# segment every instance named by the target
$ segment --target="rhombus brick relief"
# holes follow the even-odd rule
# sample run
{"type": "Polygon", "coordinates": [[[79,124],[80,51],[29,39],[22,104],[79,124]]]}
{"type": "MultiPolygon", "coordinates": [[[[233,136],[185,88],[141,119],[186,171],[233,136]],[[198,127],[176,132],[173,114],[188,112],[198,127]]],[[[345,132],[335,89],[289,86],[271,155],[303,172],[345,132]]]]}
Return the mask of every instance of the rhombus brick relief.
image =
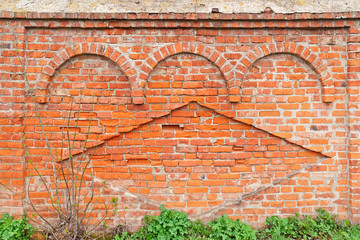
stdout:
{"type": "Polygon", "coordinates": [[[66,128],[76,135],[73,155],[77,161],[90,160],[84,183],[84,202],[90,200],[86,196],[93,183],[95,195],[99,202],[91,217],[94,221],[105,214],[104,203],[109,206],[115,197],[121,210],[110,225],[115,225],[125,217],[136,229],[145,214],[156,214],[160,205],[188,212],[190,217],[208,220],[224,213],[258,226],[270,215],[288,216],[297,213],[311,214],[319,207],[359,222],[359,192],[358,105],[360,60],[359,13],[299,14],[105,14],[19,13],[3,12],[1,16],[0,109],[0,181],[7,187],[1,186],[0,211],[21,214],[22,210],[33,211],[20,198],[31,200],[46,216],[54,217],[48,195],[29,161],[35,164],[51,186],[53,173],[48,149],[31,97],[36,101],[44,130],[54,153],[58,157],[57,167],[67,169],[69,154],[64,143],[66,128]],[[26,86],[22,71],[27,73],[30,89],[26,86]]]}

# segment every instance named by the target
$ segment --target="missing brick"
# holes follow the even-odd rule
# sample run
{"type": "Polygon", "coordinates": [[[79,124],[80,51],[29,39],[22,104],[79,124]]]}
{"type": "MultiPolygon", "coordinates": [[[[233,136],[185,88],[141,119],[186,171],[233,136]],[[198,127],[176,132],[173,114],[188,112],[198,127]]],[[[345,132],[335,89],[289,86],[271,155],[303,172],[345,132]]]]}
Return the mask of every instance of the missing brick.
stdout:
{"type": "Polygon", "coordinates": [[[183,127],[179,125],[162,125],[162,131],[183,131],[183,127]]]}
{"type": "Polygon", "coordinates": [[[244,151],[244,146],[234,145],[233,147],[233,151],[244,151]]]}

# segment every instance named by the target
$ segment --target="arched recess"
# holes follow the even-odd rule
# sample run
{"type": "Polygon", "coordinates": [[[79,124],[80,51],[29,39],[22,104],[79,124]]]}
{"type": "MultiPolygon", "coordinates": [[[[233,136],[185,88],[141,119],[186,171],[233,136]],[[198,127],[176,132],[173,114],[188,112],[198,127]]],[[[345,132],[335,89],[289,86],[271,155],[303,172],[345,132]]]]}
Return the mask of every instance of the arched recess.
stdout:
{"type": "Polygon", "coordinates": [[[71,58],[81,55],[88,54],[103,56],[111,60],[118,65],[121,70],[126,76],[130,82],[132,100],[134,104],[141,104],[141,98],[139,102],[133,89],[138,89],[136,78],[136,71],[133,67],[129,60],[120,52],[116,50],[111,47],[100,44],[93,43],[89,44],[84,42],[83,44],[79,44],[72,47],[68,47],[62,50],[53,57],[47,64],[43,69],[40,79],[37,83],[36,88],[37,88],[35,98],[36,102],[40,103],[44,103],[48,101],[49,89],[48,89],[54,75],[58,68],[71,58]]]}
{"type": "MultiPolygon", "coordinates": [[[[139,75],[139,85],[142,90],[143,97],[144,95],[145,87],[149,76],[156,66],[165,59],[171,56],[178,54],[184,53],[188,53],[200,56],[205,58],[217,67],[226,81],[227,88],[229,89],[233,86],[230,84],[234,82],[235,75],[233,71],[233,68],[221,54],[221,53],[214,49],[203,44],[197,43],[177,43],[161,47],[146,59],[141,68],[141,71],[139,75]]],[[[231,93],[229,90],[229,100],[231,93]]]]}
{"type": "MultiPolygon", "coordinates": [[[[333,102],[335,99],[334,92],[335,94],[334,83],[330,74],[320,58],[315,54],[305,47],[301,45],[293,43],[279,43],[275,44],[265,45],[257,47],[248,53],[241,59],[241,63],[237,67],[236,77],[237,81],[234,85],[236,86],[236,94],[240,95],[240,92],[241,81],[243,80],[248,70],[257,60],[269,55],[273,54],[286,53],[298,56],[306,62],[313,68],[316,73],[320,75],[320,80],[322,88],[322,101],[328,103],[333,102]]],[[[239,97],[238,101],[240,101],[240,96],[239,97]]]]}

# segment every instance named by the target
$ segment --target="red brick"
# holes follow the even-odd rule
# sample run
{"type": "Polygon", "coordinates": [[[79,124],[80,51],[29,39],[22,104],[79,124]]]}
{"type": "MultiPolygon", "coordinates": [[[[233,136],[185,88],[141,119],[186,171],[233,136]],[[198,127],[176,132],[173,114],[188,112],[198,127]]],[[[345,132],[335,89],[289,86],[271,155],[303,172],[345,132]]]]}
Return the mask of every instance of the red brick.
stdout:
{"type": "MultiPolygon", "coordinates": [[[[23,185],[27,180],[30,184],[30,196],[37,205],[50,205],[50,199],[39,186],[34,186],[35,179],[24,173],[37,175],[29,163],[24,165],[23,131],[29,155],[27,159],[37,163],[41,173],[51,178],[52,174],[49,153],[29,95],[25,95],[23,78],[16,48],[20,48],[19,55],[26,57],[27,74],[31,87],[36,86],[35,97],[51,145],[59,149],[64,138],[61,131],[66,129],[68,111],[73,107],[71,118],[71,133],[78,132],[74,154],[81,157],[80,144],[85,142],[90,113],[94,108],[87,145],[93,147],[84,153],[92,161],[87,173],[93,172],[99,180],[95,182],[95,195],[110,206],[110,198],[116,197],[122,202],[131,202],[127,211],[136,228],[143,216],[157,210],[160,204],[200,215],[219,207],[217,214],[227,213],[232,218],[241,218],[250,223],[259,224],[272,213],[284,217],[296,212],[311,213],[317,208],[324,207],[345,217],[349,211],[354,220],[360,219],[358,210],[360,178],[358,139],[359,72],[358,13],[304,14],[245,14],[166,13],[162,14],[135,13],[99,14],[84,13],[26,14],[4,12],[0,40],[4,42],[2,52],[0,94],[0,182],[13,187],[21,196],[25,196],[23,185]],[[13,45],[14,35],[22,41],[26,40],[28,44],[13,45]],[[74,127],[76,117],[80,118],[78,130],[74,127]],[[242,202],[240,206],[227,204],[236,201],[242,202]],[[83,25],[75,19],[88,19],[83,25]],[[147,198],[157,204],[144,204],[147,198]],[[25,40],[23,26],[29,31],[25,40]],[[101,190],[102,180],[106,181],[106,187],[101,190]],[[75,29],[77,34],[68,34],[75,29]],[[79,106],[80,95],[84,95],[79,106]],[[347,20],[334,20],[342,17],[347,20]]],[[[1,212],[22,213],[21,200],[9,192],[0,193],[1,212]]],[[[104,214],[106,208],[99,206],[91,217],[96,218],[104,214]]],[[[86,175],[86,184],[90,187],[90,176],[86,175]]],[[[51,211],[44,210],[50,217],[51,211]]],[[[84,194],[90,188],[84,187],[84,194]]]]}

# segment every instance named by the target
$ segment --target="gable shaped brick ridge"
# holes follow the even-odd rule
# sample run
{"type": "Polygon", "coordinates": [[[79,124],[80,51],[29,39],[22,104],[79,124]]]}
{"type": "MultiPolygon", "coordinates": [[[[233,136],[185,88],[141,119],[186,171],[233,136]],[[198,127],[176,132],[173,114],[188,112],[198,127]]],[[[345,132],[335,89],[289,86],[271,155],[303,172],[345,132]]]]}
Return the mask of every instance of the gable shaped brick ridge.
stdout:
{"type": "MultiPolygon", "coordinates": [[[[265,173],[260,170],[251,172],[254,176],[258,175],[260,179],[264,179],[265,184],[257,184],[254,182],[248,185],[246,190],[240,191],[241,187],[236,184],[223,187],[223,194],[230,193],[237,194],[237,198],[232,198],[220,200],[221,193],[211,193],[219,195],[219,201],[214,201],[208,200],[209,208],[200,203],[201,213],[198,211],[189,215],[190,218],[207,220],[215,217],[223,211],[240,208],[238,206],[254,198],[260,197],[268,191],[282,185],[287,185],[286,182],[300,175],[306,174],[317,168],[322,166],[329,158],[321,154],[297,145],[265,131],[252,126],[247,123],[240,120],[232,119],[226,112],[222,113],[204,104],[194,102],[180,105],[166,113],[157,116],[153,119],[150,119],[142,124],[131,128],[122,128],[120,133],[107,136],[102,136],[98,144],[89,146],[85,152],[81,151],[77,151],[72,154],[75,158],[81,154],[90,155],[93,147],[107,148],[116,147],[106,154],[113,157],[99,158],[102,155],[94,153],[94,160],[98,166],[101,162],[108,162],[105,164],[109,167],[113,161],[115,166],[120,164],[124,175],[127,168],[129,173],[133,177],[134,181],[140,180],[136,178],[136,172],[131,168],[146,169],[143,173],[148,173],[149,169],[153,170],[152,174],[156,174],[152,181],[147,180],[143,174],[143,180],[155,187],[153,194],[151,188],[149,194],[140,194],[146,190],[141,184],[128,186],[118,183],[115,178],[109,183],[109,187],[116,193],[120,192],[132,198],[134,202],[140,201],[142,203],[148,205],[148,209],[145,207],[130,207],[126,210],[131,213],[140,210],[136,208],[152,210],[158,208],[162,203],[167,207],[179,208],[188,211],[195,202],[190,200],[187,207],[184,202],[170,201],[160,201],[166,196],[160,195],[159,200],[151,195],[156,193],[156,188],[163,189],[164,182],[156,172],[163,172],[158,169],[165,168],[172,169],[168,173],[166,178],[172,175],[176,179],[169,179],[170,184],[166,187],[175,191],[186,182],[189,189],[188,193],[192,193],[196,190],[204,192],[206,187],[211,183],[217,184],[225,179],[229,181],[235,178],[241,172],[248,167],[235,162],[243,162],[243,158],[251,151],[250,148],[255,147],[248,143],[243,144],[244,149],[233,152],[228,159],[213,159],[213,164],[221,176],[219,180],[215,180],[210,177],[208,181],[204,181],[203,185],[198,182],[194,184],[197,180],[192,178],[188,179],[183,176],[179,179],[176,178],[186,173],[177,172],[186,165],[189,168],[203,168],[192,163],[186,163],[186,159],[176,160],[170,157],[161,161],[157,159],[151,158],[152,153],[123,153],[124,157],[119,159],[116,146],[113,143],[121,140],[126,133],[135,133],[149,126],[155,126],[160,125],[173,127],[173,125],[167,125],[169,119],[176,118],[179,112],[194,109],[200,114],[209,110],[213,114],[224,120],[226,119],[244,131],[248,131],[255,134],[254,138],[259,137],[264,145],[272,146],[275,142],[287,148],[294,153],[298,154],[288,158],[287,162],[280,164],[279,169],[269,167],[268,173],[265,173]],[[305,161],[300,164],[301,168],[295,169],[290,168],[283,173],[282,170],[291,165],[296,158],[308,158],[309,162],[305,161]],[[228,167],[232,168],[231,172],[220,174],[228,167]],[[268,177],[267,174],[273,175],[270,182],[266,181],[268,177]],[[269,139],[263,138],[264,134],[269,136],[269,139]],[[158,119],[162,123],[156,123],[158,119]],[[279,171],[278,175],[275,173],[279,171]]],[[[179,149],[178,153],[190,151],[189,153],[193,152],[192,148],[201,147],[203,143],[189,145],[176,145],[179,149]]],[[[165,146],[169,146],[173,145],[174,138],[165,138],[157,135],[153,137],[165,146]]],[[[256,167],[259,162],[264,161],[262,164],[271,166],[262,158],[254,157],[250,159],[256,167]]],[[[105,174],[94,174],[97,182],[101,182],[110,177],[105,174]]],[[[197,153],[207,159],[214,152],[200,152],[197,153]]],[[[183,140],[187,138],[185,133],[191,131],[175,129],[174,132],[184,132],[183,140]]],[[[142,134],[150,136],[151,132],[144,131],[142,134]]],[[[216,123],[208,124],[207,126],[216,125],[216,123]]],[[[155,148],[156,146],[150,145],[149,148],[155,148]]],[[[200,128],[204,127],[204,132],[206,126],[198,126],[200,128]]],[[[274,159],[276,159],[276,152],[274,152],[274,159]]],[[[134,220],[137,225],[141,223],[134,220]]],[[[204,172],[209,175],[215,175],[210,173],[204,172]]],[[[303,188],[306,192],[310,189],[303,188]]],[[[195,141],[199,139],[189,138],[195,141]]],[[[63,161],[67,160],[65,155],[63,161]]],[[[225,123],[219,123],[220,126],[225,123]]],[[[128,148],[132,148],[131,144],[128,148]]],[[[90,179],[90,175],[86,176],[90,179]]]]}
{"type": "MultiPolygon", "coordinates": [[[[210,104],[200,103],[195,101],[181,104],[177,104],[169,105],[168,111],[159,112],[157,111],[152,112],[148,112],[149,119],[144,119],[139,125],[135,125],[127,127],[123,127],[119,128],[117,134],[104,134],[99,137],[98,141],[87,142],[85,151],[94,148],[103,144],[107,141],[120,136],[120,134],[132,132],[142,126],[150,123],[159,118],[163,118],[169,116],[174,111],[185,107],[191,104],[196,104],[201,107],[206,108],[220,115],[240,123],[250,126],[255,129],[263,131],[271,136],[278,138],[307,150],[318,154],[323,157],[332,157],[333,154],[319,151],[316,149],[312,149],[311,147],[303,146],[290,139],[287,139],[274,133],[268,131],[251,123],[252,122],[246,119],[237,118],[230,112],[226,111],[222,111],[216,108],[210,104]]],[[[65,161],[69,159],[70,155],[66,148],[64,149],[61,156],[57,162],[65,161]]],[[[84,153],[84,150],[74,150],[71,155],[74,156],[84,153]]]]}

